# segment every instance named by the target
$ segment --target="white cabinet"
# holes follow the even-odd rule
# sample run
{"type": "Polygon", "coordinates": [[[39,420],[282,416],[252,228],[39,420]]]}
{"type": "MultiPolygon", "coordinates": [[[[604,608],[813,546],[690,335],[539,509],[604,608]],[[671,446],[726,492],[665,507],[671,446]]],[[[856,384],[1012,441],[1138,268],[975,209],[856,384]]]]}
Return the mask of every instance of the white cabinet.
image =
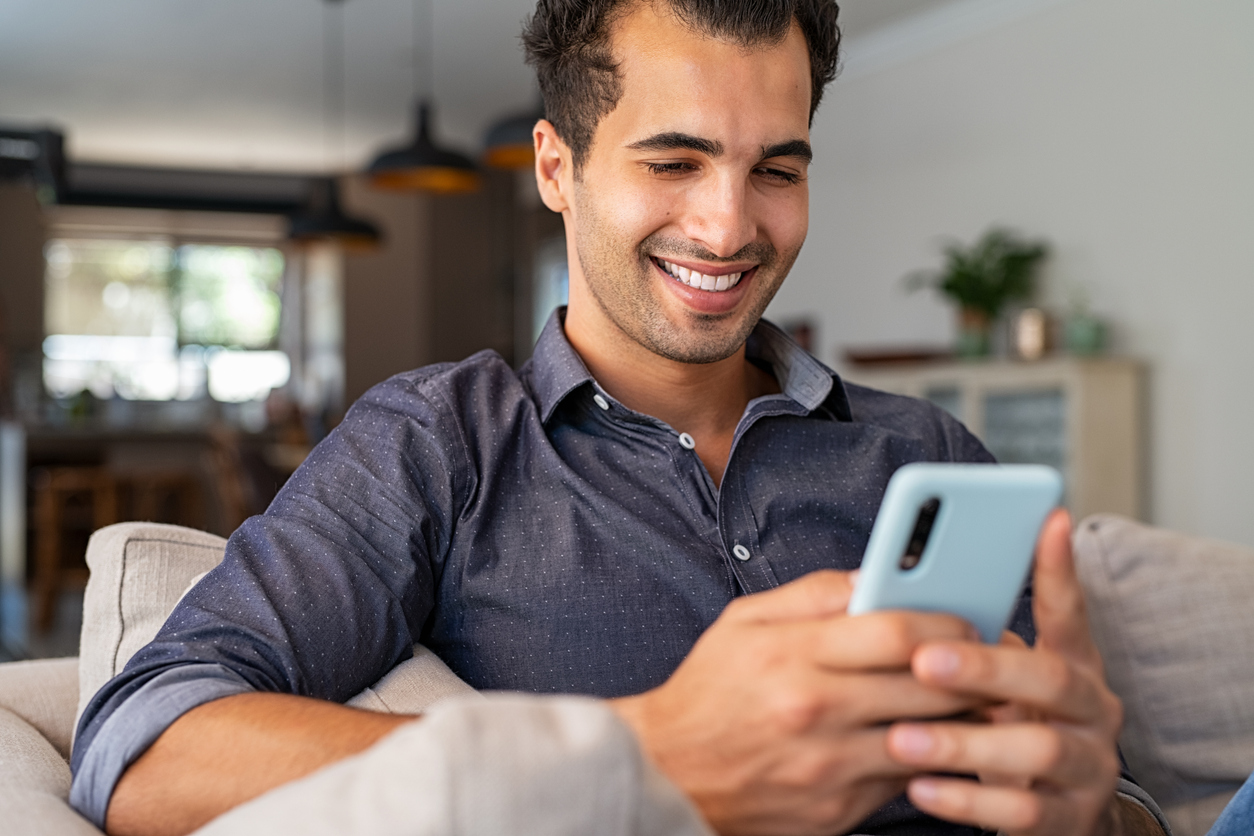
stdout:
{"type": "Polygon", "coordinates": [[[929,399],[951,412],[982,440],[999,461],[1049,464],[1062,471],[1066,484],[1065,502],[1077,520],[1093,512],[1112,512],[1138,518],[1141,512],[1144,475],[1142,425],[1142,365],[1131,360],[1062,358],[1029,363],[1008,361],[939,362],[852,368],[845,377],[852,382],[892,392],[929,399]]]}

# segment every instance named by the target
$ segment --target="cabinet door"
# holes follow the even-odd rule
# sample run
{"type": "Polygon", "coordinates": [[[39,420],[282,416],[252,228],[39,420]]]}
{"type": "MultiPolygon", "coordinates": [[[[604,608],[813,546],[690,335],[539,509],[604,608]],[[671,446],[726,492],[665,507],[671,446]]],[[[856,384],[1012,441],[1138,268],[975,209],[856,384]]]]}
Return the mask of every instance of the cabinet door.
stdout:
{"type": "Polygon", "coordinates": [[[1066,434],[1066,396],[1061,387],[1035,390],[985,392],[983,399],[983,441],[1000,462],[1045,464],[1066,472],[1068,440],[1066,434]]]}

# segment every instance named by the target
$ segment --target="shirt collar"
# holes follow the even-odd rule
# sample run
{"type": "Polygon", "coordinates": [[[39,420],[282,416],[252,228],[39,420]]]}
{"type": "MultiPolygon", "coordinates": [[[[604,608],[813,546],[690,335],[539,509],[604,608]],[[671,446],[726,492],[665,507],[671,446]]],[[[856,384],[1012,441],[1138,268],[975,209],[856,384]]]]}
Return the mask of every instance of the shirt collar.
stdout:
{"type": "MultiPolygon", "coordinates": [[[[758,323],[746,342],[746,356],[768,366],[773,372],[783,393],[811,412],[825,405],[838,420],[849,422],[852,418],[843,383],[837,374],[804,350],[774,324],[762,318],[758,323]]],[[[562,306],[553,311],[538,340],[531,360],[535,393],[542,423],[546,423],[561,402],[571,393],[586,383],[596,383],[563,331],[566,308],[562,306]]]]}

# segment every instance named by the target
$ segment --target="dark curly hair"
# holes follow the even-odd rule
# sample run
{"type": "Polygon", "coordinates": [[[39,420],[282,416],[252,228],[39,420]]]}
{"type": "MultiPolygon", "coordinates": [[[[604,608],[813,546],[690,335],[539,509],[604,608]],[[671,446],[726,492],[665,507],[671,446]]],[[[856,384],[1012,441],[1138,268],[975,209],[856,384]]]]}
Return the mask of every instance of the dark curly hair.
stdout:
{"type": "Polygon", "coordinates": [[[534,13],[525,23],[522,36],[527,62],[536,69],[548,119],[571,150],[576,170],[585,162],[598,121],[615,108],[622,94],[621,78],[610,51],[610,35],[615,22],[644,2],[664,2],[692,29],[706,35],[734,41],[744,46],[773,45],[785,39],[793,19],[797,21],[809,48],[812,88],[810,114],[811,122],[826,86],[836,75],[840,38],[837,3],[832,0],[539,0],[534,13]]]}

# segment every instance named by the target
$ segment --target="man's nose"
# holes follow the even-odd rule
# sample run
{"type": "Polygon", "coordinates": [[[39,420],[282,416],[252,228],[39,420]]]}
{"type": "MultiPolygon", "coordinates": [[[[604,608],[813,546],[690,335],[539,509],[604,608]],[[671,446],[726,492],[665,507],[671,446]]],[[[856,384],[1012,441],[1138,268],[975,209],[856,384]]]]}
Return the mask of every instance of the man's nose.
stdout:
{"type": "Polygon", "coordinates": [[[729,175],[720,175],[706,178],[700,187],[691,191],[685,214],[686,235],[692,240],[703,245],[716,257],[727,258],[737,253],[756,238],[756,223],[750,216],[745,183],[739,178],[729,175]]]}

